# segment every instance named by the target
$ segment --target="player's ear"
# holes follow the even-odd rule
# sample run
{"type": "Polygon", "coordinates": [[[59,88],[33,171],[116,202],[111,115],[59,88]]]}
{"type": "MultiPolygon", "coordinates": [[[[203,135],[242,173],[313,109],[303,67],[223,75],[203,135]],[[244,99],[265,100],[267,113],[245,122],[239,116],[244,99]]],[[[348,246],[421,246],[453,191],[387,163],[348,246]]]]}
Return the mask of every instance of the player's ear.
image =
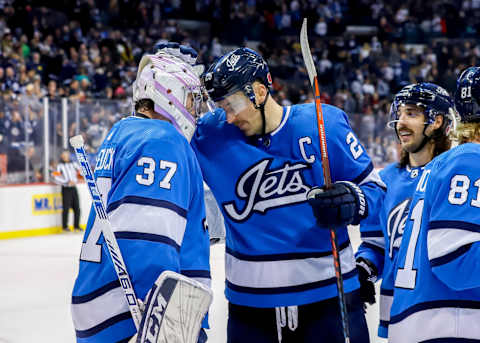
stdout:
{"type": "Polygon", "coordinates": [[[438,115],[435,117],[435,121],[432,124],[434,130],[439,129],[441,127],[442,127],[444,119],[442,115],[438,115]]]}
{"type": "Polygon", "coordinates": [[[257,81],[253,83],[253,88],[255,95],[257,103],[258,104],[260,104],[264,102],[268,91],[265,85],[257,81]]]}

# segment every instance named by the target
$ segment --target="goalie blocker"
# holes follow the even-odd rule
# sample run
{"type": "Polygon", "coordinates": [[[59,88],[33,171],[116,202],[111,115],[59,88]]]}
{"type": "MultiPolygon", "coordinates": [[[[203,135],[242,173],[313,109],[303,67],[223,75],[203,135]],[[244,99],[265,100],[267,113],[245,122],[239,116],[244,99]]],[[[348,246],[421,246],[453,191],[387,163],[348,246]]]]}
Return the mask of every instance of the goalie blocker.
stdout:
{"type": "Polygon", "coordinates": [[[213,296],[211,290],[201,283],[177,273],[170,271],[165,271],[158,278],[146,298],[145,309],[137,335],[129,342],[144,343],[194,343],[204,341],[199,339],[202,320],[205,316],[212,301],[213,296]]]}

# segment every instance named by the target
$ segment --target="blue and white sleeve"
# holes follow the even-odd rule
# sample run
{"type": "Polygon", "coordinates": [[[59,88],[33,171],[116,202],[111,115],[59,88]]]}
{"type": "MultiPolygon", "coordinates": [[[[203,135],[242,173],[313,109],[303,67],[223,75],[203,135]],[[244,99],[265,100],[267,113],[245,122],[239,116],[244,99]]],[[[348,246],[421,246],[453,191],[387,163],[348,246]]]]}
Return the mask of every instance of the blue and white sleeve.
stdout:
{"type": "MultiPolygon", "coordinates": [[[[383,191],[377,191],[377,187],[375,183],[368,186],[368,190],[372,186],[372,196],[369,198],[377,197],[371,202],[375,202],[375,206],[370,206],[369,209],[368,215],[360,224],[361,243],[356,254],[356,258],[361,257],[370,260],[376,267],[380,278],[382,274],[385,256],[385,249],[386,243],[384,233],[382,229],[381,217],[383,212],[383,208],[385,193],[382,188],[379,188],[383,191]]],[[[379,178],[381,179],[381,173],[379,173],[379,178]]]]}
{"type": "Polygon", "coordinates": [[[433,272],[439,279],[449,287],[457,291],[480,287],[480,264],[478,260],[480,253],[480,212],[479,185],[480,166],[476,162],[472,163],[479,155],[472,155],[472,159],[462,154],[453,164],[432,170],[432,179],[427,188],[426,201],[430,201],[424,210],[429,217],[427,243],[429,261],[433,272]]]}
{"type": "Polygon", "coordinates": [[[361,239],[361,243],[355,255],[357,259],[361,257],[370,261],[374,264],[377,269],[378,277],[381,278],[383,271],[385,256],[385,242],[383,232],[378,230],[365,232],[362,230],[362,226],[360,226],[361,239]]]}

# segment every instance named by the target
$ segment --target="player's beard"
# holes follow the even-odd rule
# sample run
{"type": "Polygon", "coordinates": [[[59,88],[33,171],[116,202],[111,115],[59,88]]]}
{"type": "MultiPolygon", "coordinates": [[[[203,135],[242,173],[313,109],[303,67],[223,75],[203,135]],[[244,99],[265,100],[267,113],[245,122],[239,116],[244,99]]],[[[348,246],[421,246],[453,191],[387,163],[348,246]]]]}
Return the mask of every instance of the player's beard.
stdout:
{"type": "Polygon", "coordinates": [[[407,128],[404,128],[399,130],[399,134],[403,131],[407,131],[410,135],[408,139],[406,141],[404,137],[399,137],[400,142],[402,149],[409,153],[415,152],[422,143],[424,136],[422,132],[418,133],[411,129],[407,128]]]}

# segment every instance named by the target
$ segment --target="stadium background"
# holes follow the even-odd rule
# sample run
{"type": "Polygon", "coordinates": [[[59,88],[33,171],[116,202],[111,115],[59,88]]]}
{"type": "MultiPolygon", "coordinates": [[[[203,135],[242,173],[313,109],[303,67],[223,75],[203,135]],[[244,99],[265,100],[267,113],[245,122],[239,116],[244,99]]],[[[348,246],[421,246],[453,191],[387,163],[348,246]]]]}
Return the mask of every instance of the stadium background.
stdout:
{"type": "Polygon", "coordinates": [[[225,52],[244,44],[260,51],[269,63],[274,82],[274,96],[282,105],[312,101],[312,96],[300,51],[298,35],[302,17],[309,18],[310,42],[319,75],[323,101],[343,108],[349,115],[353,126],[378,167],[396,160],[396,145],[391,131],[385,128],[392,94],[408,83],[424,81],[434,82],[453,92],[458,73],[467,66],[476,65],[480,55],[477,34],[480,23],[480,0],[434,1],[308,0],[235,0],[159,0],[155,1],[121,0],[78,0],[22,1],[0,0],[0,183],[48,182],[50,172],[58,161],[59,150],[66,145],[68,136],[82,132],[88,144],[88,151],[93,155],[112,124],[131,111],[131,88],[139,58],[159,41],[175,41],[193,46],[199,53],[199,62],[208,66],[225,52]]]}
{"type": "MultiPolygon", "coordinates": [[[[268,62],[273,78],[273,96],[283,105],[313,101],[301,54],[298,36],[302,19],[307,16],[309,23],[309,38],[321,85],[323,102],[335,105],[345,110],[357,134],[378,168],[398,159],[398,147],[391,130],[386,128],[392,96],[405,84],[424,81],[435,82],[453,93],[457,76],[466,67],[478,64],[480,53],[478,34],[480,27],[480,0],[392,1],[376,0],[158,0],[154,1],[124,0],[22,0],[18,1],[0,0],[0,217],[14,219],[25,210],[32,215],[34,224],[44,229],[41,218],[51,216],[59,219],[46,230],[30,230],[19,228],[16,234],[4,234],[8,229],[0,226],[0,239],[60,231],[58,199],[59,188],[50,184],[50,175],[56,166],[61,150],[67,147],[68,136],[83,134],[93,163],[96,151],[112,124],[131,112],[131,87],[139,58],[159,41],[174,41],[192,46],[199,52],[199,62],[208,66],[224,53],[238,46],[249,46],[261,52],[268,62]]],[[[84,216],[88,210],[87,205],[83,207],[84,216]]]]}

